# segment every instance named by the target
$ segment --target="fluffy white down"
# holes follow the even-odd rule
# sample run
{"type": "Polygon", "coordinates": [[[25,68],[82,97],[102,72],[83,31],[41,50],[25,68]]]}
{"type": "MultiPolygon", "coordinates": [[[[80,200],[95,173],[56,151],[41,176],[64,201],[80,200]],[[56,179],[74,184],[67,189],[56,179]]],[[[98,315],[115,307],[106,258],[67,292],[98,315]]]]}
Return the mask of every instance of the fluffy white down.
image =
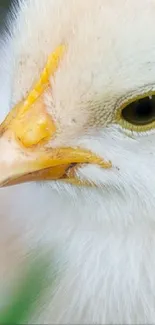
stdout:
{"type": "MultiPolygon", "coordinates": [[[[85,188],[78,188],[62,183],[26,184],[0,190],[1,210],[0,237],[0,279],[1,305],[5,304],[5,298],[12,288],[12,283],[17,280],[22,268],[26,264],[27,256],[38,247],[44,248],[47,252],[50,264],[54,252],[60,273],[59,279],[53,296],[50,290],[42,303],[38,303],[37,312],[31,319],[29,323],[74,324],[142,324],[155,323],[155,149],[155,130],[146,134],[128,134],[114,123],[96,130],[89,130],[89,135],[78,133],[78,138],[74,137],[73,144],[88,148],[105,158],[112,161],[113,166],[112,170],[102,170],[96,166],[85,166],[77,171],[79,177],[93,181],[98,185],[99,189],[85,188]]],[[[146,89],[155,88],[155,66],[154,56],[155,52],[153,24],[155,16],[155,5],[153,0],[141,0],[140,4],[131,1],[119,0],[116,7],[115,1],[109,0],[104,3],[106,10],[106,21],[110,20],[111,14],[116,19],[118,35],[115,34],[115,28],[111,27],[114,40],[108,43],[111,51],[105,51],[105,65],[101,74],[96,81],[95,90],[91,89],[94,94],[99,86],[99,96],[102,87],[104,90],[103,101],[116,105],[116,100],[127,96],[131,91],[140,93],[146,89]],[[123,63],[122,71],[115,56],[111,55],[114,44],[123,63]],[[124,33],[119,36],[119,31],[122,30],[120,13],[123,17],[123,26],[124,33]],[[139,18],[139,28],[135,25],[139,18]],[[113,82],[108,82],[108,74],[113,82]],[[119,38],[120,48],[116,46],[119,38]],[[143,25],[146,19],[147,27],[143,25]],[[109,63],[109,70],[105,67],[109,63]],[[111,8],[115,5],[115,11],[111,8]],[[127,58],[132,57],[131,62],[127,58]]],[[[27,56],[27,50],[31,56],[29,62],[38,60],[38,69],[35,74],[39,73],[46,56],[50,50],[47,42],[33,47],[29,35],[33,35],[33,27],[38,29],[42,25],[48,36],[48,19],[43,19],[45,13],[53,8],[55,1],[30,0],[30,9],[25,5],[21,4],[22,16],[27,20],[27,32],[25,32],[24,19],[18,22],[16,31],[22,29],[22,37],[18,39],[18,46],[22,54],[27,56]],[[37,13],[33,22],[34,7],[37,13]]],[[[7,112],[10,101],[10,81],[14,83],[15,92],[13,102],[17,101],[27,90],[33,79],[35,69],[27,69],[27,60],[25,64],[26,77],[21,82],[20,71],[13,75],[10,61],[12,38],[2,47],[5,55],[1,55],[0,94],[1,112],[1,121],[7,112]]],[[[65,16],[69,19],[78,19],[78,9],[81,16],[82,0],[79,0],[76,12],[77,1],[73,1],[75,8],[75,17],[65,16]]],[[[84,1],[83,7],[86,6],[89,24],[89,11],[95,14],[93,1],[84,1]]],[[[85,33],[82,37],[87,36],[87,31],[94,33],[93,25],[83,26],[85,33]]],[[[59,0],[56,6],[60,12],[64,3],[59,0]]],[[[102,4],[102,0],[95,0],[98,6],[102,4]]],[[[69,5],[72,1],[66,0],[69,15],[69,5]]],[[[53,40],[52,48],[57,44],[57,40],[53,40]]],[[[75,79],[79,69],[75,69],[75,75],[75,79]]],[[[90,47],[87,54],[91,56],[90,47]]],[[[71,89],[70,96],[74,97],[71,89]]],[[[104,38],[108,37],[105,32],[104,38]]],[[[66,22],[66,31],[68,26],[66,22]]]]}

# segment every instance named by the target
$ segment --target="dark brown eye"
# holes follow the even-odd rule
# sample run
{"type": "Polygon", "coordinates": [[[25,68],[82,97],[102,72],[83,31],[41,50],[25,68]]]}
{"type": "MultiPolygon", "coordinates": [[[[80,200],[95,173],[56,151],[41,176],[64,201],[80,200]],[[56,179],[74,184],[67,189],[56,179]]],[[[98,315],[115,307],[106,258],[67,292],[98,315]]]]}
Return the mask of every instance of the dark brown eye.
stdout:
{"type": "Polygon", "coordinates": [[[138,126],[145,126],[155,121],[155,95],[151,96],[149,96],[138,100],[129,104],[122,110],[121,114],[123,119],[133,125],[138,126]]]}

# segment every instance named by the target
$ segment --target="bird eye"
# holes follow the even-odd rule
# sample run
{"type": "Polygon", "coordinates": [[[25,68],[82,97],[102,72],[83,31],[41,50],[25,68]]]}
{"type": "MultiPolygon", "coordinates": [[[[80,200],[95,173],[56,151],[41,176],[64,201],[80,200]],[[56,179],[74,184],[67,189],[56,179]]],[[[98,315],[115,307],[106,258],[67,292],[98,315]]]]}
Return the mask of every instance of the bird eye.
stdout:
{"type": "Polygon", "coordinates": [[[127,128],[134,131],[143,131],[148,130],[154,127],[155,127],[155,95],[150,95],[152,96],[147,96],[143,98],[139,98],[136,100],[131,102],[126,105],[123,106],[123,108],[120,108],[119,116],[119,120],[120,124],[126,128],[127,128]]]}

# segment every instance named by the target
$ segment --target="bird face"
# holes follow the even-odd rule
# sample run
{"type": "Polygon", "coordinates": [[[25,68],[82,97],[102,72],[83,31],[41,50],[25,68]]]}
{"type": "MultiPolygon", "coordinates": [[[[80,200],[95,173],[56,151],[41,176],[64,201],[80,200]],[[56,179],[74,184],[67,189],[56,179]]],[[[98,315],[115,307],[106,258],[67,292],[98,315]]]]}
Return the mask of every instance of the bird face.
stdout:
{"type": "Polygon", "coordinates": [[[154,179],[155,154],[154,150],[155,128],[155,63],[154,59],[155,49],[154,45],[155,33],[153,29],[155,14],[154,0],[142,0],[140,5],[132,0],[106,1],[99,0],[87,2],[66,0],[65,8],[62,1],[55,2],[51,1],[46,5],[41,1],[31,1],[20,9],[13,34],[14,66],[12,92],[12,104],[14,108],[9,114],[1,126],[0,150],[1,154],[0,168],[4,171],[0,177],[1,186],[33,180],[54,180],[65,183],[70,183],[80,186],[93,186],[103,188],[114,187],[118,190],[130,192],[131,188],[137,193],[145,192],[145,197],[150,193],[154,192],[154,182],[150,181],[154,179]]]}

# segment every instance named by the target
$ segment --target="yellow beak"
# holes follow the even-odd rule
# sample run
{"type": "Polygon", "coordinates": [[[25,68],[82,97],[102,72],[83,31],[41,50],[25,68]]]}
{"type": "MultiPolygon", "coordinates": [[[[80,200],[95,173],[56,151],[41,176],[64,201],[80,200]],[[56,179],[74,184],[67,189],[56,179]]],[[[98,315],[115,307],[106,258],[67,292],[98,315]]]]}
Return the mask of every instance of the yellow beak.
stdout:
{"type": "Polygon", "coordinates": [[[53,54],[49,58],[41,77],[25,100],[18,104],[9,114],[1,125],[0,128],[0,186],[12,185],[18,183],[35,180],[49,180],[64,179],[73,183],[76,183],[72,173],[68,173],[68,171],[74,164],[85,164],[90,163],[97,164],[104,168],[111,168],[111,163],[107,162],[88,151],[78,148],[57,148],[49,149],[46,145],[49,139],[56,135],[57,128],[50,115],[46,111],[43,98],[44,92],[49,86],[49,76],[54,74],[63,55],[65,50],[65,46],[59,46],[53,54]]]}

